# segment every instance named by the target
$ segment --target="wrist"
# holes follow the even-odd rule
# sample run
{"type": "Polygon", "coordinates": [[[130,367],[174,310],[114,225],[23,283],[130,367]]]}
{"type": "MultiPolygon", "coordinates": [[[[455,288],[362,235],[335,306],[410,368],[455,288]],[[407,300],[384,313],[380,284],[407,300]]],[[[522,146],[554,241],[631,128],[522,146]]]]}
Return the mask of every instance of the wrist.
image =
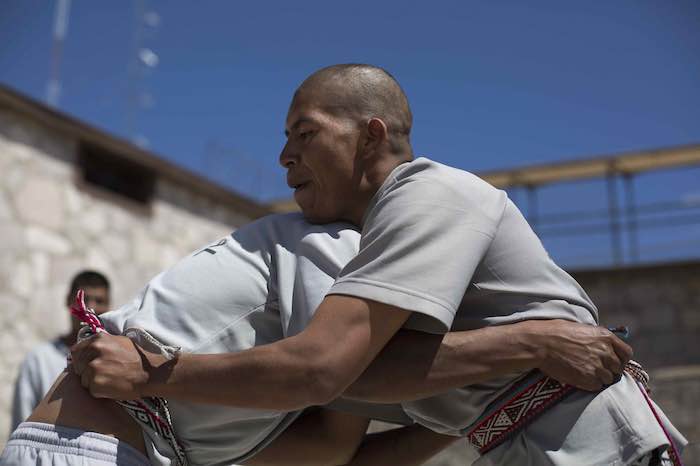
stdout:
{"type": "Polygon", "coordinates": [[[142,364],[142,370],[135,383],[137,391],[141,397],[156,396],[161,396],[161,394],[156,393],[158,384],[165,380],[167,372],[170,372],[168,363],[170,361],[163,355],[149,352],[137,347],[141,356],[142,364]]]}
{"type": "Polygon", "coordinates": [[[546,360],[548,355],[548,340],[544,321],[527,321],[517,324],[517,332],[515,340],[522,350],[531,364],[533,368],[538,368],[542,366],[546,360]]]}

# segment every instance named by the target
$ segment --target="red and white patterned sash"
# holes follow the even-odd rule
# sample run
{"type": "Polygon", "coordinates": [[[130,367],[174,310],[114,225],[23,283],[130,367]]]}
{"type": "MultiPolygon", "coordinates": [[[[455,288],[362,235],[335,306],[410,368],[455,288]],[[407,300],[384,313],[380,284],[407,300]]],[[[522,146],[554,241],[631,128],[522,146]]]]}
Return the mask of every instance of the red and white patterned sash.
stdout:
{"type": "MultiPolygon", "coordinates": [[[[470,444],[482,455],[494,448],[528,425],[548,409],[576,390],[573,386],[561,383],[537,371],[532,371],[514,390],[507,400],[492,412],[475,423],[467,432],[467,438],[470,444]]],[[[670,444],[669,456],[674,466],[682,466],[682,462],[673,442],[660,420],[648,397],[649,389],[648,385],[649,377],[640,364],[634,361],[629,361],[625,367],[625,371],[632,376],[664,432],[670,444]]]]}

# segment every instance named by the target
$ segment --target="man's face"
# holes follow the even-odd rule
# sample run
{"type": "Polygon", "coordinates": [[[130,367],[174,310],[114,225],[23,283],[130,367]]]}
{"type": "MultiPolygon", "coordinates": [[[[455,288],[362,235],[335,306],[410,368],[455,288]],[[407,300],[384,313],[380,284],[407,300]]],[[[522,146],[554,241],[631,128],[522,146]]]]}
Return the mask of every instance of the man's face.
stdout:
{"type": "Polygon", "coordinates": [[[97,315],[99,315],[109,310],[109,292],[107,288],[103,287],[84,287],[83,289],[85,293],[84,297],[85,303],[87,307],[94,310],[97,315]]]}
{"type": "Polygon", "coordinates": [[[355,167],[359,133],[357,126],[350,118],[346,119],[335,116],[323,111],[316,98],[297,94],[292,103],[287,117],[285,130],[287,141],[280,155],[280,164],[287,169],[287,183],[294,191],[294,197],[307,220],[316,223],[326,223],[339,220],[353,221],[357,210],[359,176],[355,167]]]}

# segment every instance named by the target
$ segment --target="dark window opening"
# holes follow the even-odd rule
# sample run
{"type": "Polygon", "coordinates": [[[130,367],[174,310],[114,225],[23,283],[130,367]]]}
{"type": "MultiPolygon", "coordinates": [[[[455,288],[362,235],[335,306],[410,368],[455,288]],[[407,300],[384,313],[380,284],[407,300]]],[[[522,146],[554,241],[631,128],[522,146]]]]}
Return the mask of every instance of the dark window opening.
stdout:
{"type": "Polygon", "coordinates": [[[156,175],[152,170],[96,147],[85,144],[81,144],[79,156],[79,165],[82,171],[83,179],[88,183],[117,194],[142,204],[148,204],[154,193],[156,175]]]}

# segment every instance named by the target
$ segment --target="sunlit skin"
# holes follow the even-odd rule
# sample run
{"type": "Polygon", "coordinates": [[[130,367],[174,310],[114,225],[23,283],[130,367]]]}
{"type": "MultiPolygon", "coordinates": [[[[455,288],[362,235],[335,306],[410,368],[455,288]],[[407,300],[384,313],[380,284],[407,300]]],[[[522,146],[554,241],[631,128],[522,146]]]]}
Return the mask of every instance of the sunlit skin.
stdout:
{"type": "Polygon", "coordinates": [[[315,223],[325,223],[342,220],[361,226],[362,218],[369,202],[393,166],[387,167],[380,163],[379,150],[386,142],[386,126],[377,117],[365,122],[354,121],[350,118],[341,118],[323,110],[321,97],[307,92],[298,92],[293,100],[288,113],[285,132],[287,141],[279,157],[280,163],[287,171],[287,183],[294,191],[294,197],[308,221],[315,223]],[[382,176],[375,173],[380,166],[388,172],[382,176]]]}

